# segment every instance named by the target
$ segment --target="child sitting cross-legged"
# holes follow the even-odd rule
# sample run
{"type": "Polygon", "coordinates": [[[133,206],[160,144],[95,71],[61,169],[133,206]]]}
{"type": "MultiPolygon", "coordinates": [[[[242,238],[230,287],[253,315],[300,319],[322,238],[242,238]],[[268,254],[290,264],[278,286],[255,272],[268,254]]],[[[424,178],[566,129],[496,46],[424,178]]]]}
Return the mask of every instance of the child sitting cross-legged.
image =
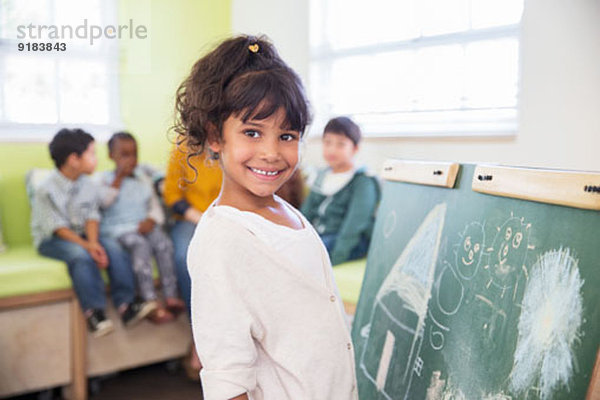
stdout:
{"type": "Polygon", "coordinates": [[[164,221],[164,215],[150,178],[137,167],[137,142],[131,134],[124,132],[118,132],[112,136],[108,143],[110,159],[115,162],[116,170],[105,172],[102,178],[104,193],[101,205],[103,216],[100,228],[101,235],[115,238],[130,253],[140,294],[145,301],[153,303],[157,308],[147,316],[149,320],[158,324],[172,321],[178,313],[184,310],[185,306],[183,302],[178,296],[177,282],[175,272],[173,243],[160,226],[164,221]],[[153,254],[157,261],[166,307],[159,301],[155,290],[152,269],[152,258],[153,254]]]}

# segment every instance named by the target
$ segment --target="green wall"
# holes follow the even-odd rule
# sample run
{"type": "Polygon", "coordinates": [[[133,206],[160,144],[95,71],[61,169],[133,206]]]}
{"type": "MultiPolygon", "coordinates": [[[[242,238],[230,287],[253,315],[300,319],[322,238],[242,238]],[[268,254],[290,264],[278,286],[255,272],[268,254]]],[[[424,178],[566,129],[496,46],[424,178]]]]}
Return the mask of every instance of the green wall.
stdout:
{"type": "MultiPolygon", "coordinates": [[[[230,32],[230,1],[148,0],[121,0],[118,9],[120,23],[126,24],[131,18],[135,25],[146,25],[148,29],[147,39],[125,40],[120,41],[120,83],[121,117],[125,128],[133,133],[139,140],[140,161],[165,166],[170,148],[167,132],[173,121],[174,97],[177,86],[189,71],[194,61],[230,32]]],[[[11,143],[1,142],[0,147],[0,218],[3,228],[4,238],[8,245],[13,247],[30,243],[29,222],[30,212],[24,185],[25,174],[29,169],[37,167],[50,168],[52,163],[48,154],[46,143],[11,143]]],[[[101,142],[97,145],[100,170],[110,168],[105,143],[101,142]]]]}
{"type": "MultiPolygon", "coordinates": [[[[134,64],[132,73],[126,72],[129,66],[127,57],[121,57],[121,66],[122,118],[125,125],[141,141],[140,152],[141,159],[158,165],[166,163],[170,144],[167,138],[167,131],[173,122],[175,93],[178,86],[190,71],[193,64],[205,51],[211,49],[215,43],[230,33],[230,1],[201,1],[179,0],[174,1],[154,0],[150,1],[122,0],[120,9],[121,21],[125,24],[131,17],[135,22],[138,17],[147,16],[147,10],[144,5],[150,3],[152,18],[148,31],[151,46],[150,65],[142,62],[139,68],[134,64]]],[[[129,45],[125,42],[124,50],[138,60],[148,56],[143,47],[149,43],[138,40],[129,45]]]]}

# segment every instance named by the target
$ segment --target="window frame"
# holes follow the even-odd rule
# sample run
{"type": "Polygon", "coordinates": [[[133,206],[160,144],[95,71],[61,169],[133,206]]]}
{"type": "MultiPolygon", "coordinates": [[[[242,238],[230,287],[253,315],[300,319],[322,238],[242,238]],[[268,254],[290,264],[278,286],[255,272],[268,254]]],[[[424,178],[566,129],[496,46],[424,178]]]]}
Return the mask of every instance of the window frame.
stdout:
{"type": "MultiPolygon", "coordinates": [[[[39,123],[15,122],[7,119],[4,107],[4,85],[0,79],[0,143],[5,142],[48,142],[57,131],[63,128],[80,128],[93,134],[97,140],[107,140],[114,131],[123,129],[120,106],[119,53],[118,39],[109,41],[104,39],[105,43],[100,46],[70,46],[67,41],[67,52],[32,52],[18,51],[17,47],[18,43],[27,42],[35,43],[50,42],[54,43],[69,40],[53,39],[46,40],[34,39],[16,39],[16,35],[9,38],[0,37],[0,77],[4,77],[4,57],[12,55],[19,55],[32,58],[41,56],[54,61],[55,103],[58,121],[54,123],[39,123]],[[108,120],[107,124],[85,123],[68,123],[60,121],[60,69],[57,62],[62,59],[99,61],[106,66],[107,74],[107,82],[108,120]]],[[[118,25],[117,4],[116,0],[101,0],[100,5],[100,15],[103,25],[118,25]]],[[[46,0],[46,5],[49,10],[55,10],[55,0],[46,0]]],[[[54,13],[48,25],[56,24],[54,13]]]]}
{"type": "MultiPolygon", "coordinates": [[[[474,137],[513,137],[518,133],[520,94],[520,35],[522,16],[520,22],[485,28],[469,28],[463,31],[427,36],[422,35],[411,39],[364,45],[333,50],[328,43],[326,24],[328,19],[327,12],[327,1],[311,1],[311,7],[318,8],[320,27],[317,31],[322,35],[316,39],[322,46],[314,46],[311,39],[309,65],[311,72],[308,86],[318,84],[313,81],[312,70],[319,67],[324,80],[330,81],[334,61],[350,57],[376,55],[410,50],[415,51],[433,46],[456,45],[465,45],[482,41],[510,39],[517,40],[517,75],[516,79],[517,91],[515,107],[489,107],[475,108],[461,107],[456,109],[440,110],[427,109],[406,111],[371,112],[346,114],[360,123],[362,117],[379,115],[381,120],[388,118],[391,122],[387,126],[383,123],[378,124],[361,123],[365,137],[474,137]],[[420,114],[438,112],[441,117],[443,112],[475,115],[490,112],[497,114],[497,120],[489,118],[479,123],[469,120],[463,123],[449,124],[447,128],[427,128],[424,122],[419,123],[422,127],[416,130],[402,129],[397,125],[402,124],[399,117],[394,124],[394,115],[416,116],[420,114]]],[[[311,128],[311,135],[322,135],[321,130],[327,120],[338,115],[331,112],[331,104],[319,105],[319,99],[313,99],[314,106],[326,106],[321,109],[315,108],[315,122],[311,128]]],[[[310,15],[314,17],[315,10],[311,8],[310,15]]]]}

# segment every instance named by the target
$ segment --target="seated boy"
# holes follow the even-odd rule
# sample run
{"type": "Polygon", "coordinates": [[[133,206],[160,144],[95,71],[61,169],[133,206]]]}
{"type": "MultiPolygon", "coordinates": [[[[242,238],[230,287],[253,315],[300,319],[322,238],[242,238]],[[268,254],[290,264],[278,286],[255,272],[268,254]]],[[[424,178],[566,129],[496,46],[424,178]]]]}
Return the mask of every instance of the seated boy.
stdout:
{"type": "Polygon", "coordinates": [[[33,199],[31,228],[35,246],[40,254],[66,262],[73,286],[87,321],[88,327],[92,334],[97,337],[110,333],[114,328],[113,324],[105,315],[106,299],[104,283],[99,269],[108,269],[113,303],[120,313],[123,323],[128,326],[138,321],[151,311],[146,304],[135,299],[135,283],[128,256],[115,240],[99,239],[98,228],[100,215],[98,209],[98,189],[88,176],[93,172],[97,163],[93,136],[80,129],[62,129],[54,137],[49,146],[50,154],[56,167],[36,191],[33,199]]]}
{"type": "Polygon", "coordinates": [[[367,175],[364,168],[355,168],[353,157],[357,153],[361,135],[360,128],[348,117],[338,117],[329,121],[325,127],[323,137],[323,155],[329,167],[319,171],[311,187],[310,193],[300,209],[320,235],[329,253],[333,265],[366,256],[374,223],[374,216],[380,195],[379,184],[376,178],[367,175]]]}
{"type": "Polygon", "coordinates": [[[116,164],[116,171],[107,171],[102,177],[104,197],[102,203],[102,218],[100,228],[101,235],[116,239],[131,255],[134,270],[142,298],[157,307],[149,316],[150,321],[157,323],[173,321],[176,314],[184,310],[185,305],[178,297],[177,281],[175,272],[173,243],[160,226],[164,221],[164,215],[152,181],[137,165],[137,146],[134,136],[125,132],[114,133],[108,143],[109,156],[116,164]],[[159,302],[154,286],[152,260],[153,254],[157,261],[166,304],[166,308],[159,302]]]}

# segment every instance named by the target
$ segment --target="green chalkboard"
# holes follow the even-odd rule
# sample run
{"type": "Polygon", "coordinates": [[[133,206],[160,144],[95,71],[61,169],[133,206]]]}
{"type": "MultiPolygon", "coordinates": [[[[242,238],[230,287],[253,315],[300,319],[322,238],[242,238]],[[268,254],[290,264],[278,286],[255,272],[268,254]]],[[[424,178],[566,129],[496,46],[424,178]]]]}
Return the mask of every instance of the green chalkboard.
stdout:
{"type": "Polygon", "coordinates": [[[352,331],[360,400],[399,399],[458,400],[465,399],[584,399],[595,362],[600,336],[600,212],[475,193],[471,188],[474,165],[462,165],[454,189],[389,181],[385,182],[352,331]]]}

